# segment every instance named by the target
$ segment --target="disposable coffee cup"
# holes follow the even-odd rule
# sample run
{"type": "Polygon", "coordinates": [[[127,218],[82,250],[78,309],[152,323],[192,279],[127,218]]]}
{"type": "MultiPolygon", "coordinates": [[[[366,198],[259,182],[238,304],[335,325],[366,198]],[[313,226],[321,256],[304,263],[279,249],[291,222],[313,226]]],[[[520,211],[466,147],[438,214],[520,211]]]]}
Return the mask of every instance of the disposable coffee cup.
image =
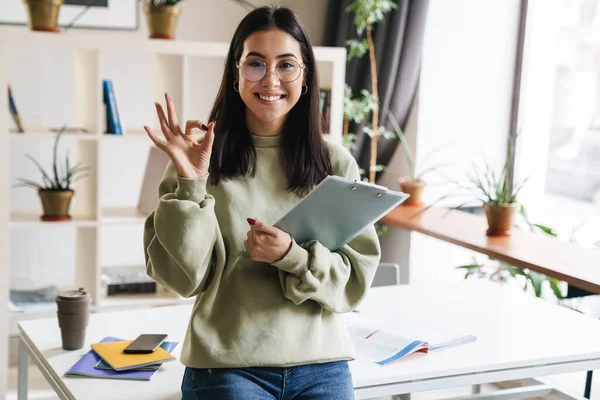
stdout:
{"type": "Polygon", "coordinates": [[[62,347],[66,350],[75,350],[80,349],[84,346],[86,330],[89,320],[91,301],[91,295],[81,287],[77,290],[70,290],[62,292],[56,297],[58,323],[61,330],[62,347]]]}

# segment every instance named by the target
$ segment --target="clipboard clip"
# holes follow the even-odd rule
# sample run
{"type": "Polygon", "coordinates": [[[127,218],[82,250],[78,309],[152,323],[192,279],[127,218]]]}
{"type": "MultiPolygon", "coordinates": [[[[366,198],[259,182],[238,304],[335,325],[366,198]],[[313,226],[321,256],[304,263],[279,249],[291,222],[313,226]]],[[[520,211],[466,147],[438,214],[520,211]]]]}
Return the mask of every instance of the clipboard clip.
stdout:
{"type": "Polygon", "coordinates": [[[349,188],[352,190],[356,190],[359,184],[366,185],[377,189],[381,191],[377,193],[377,197],[381,197],[382,196],[388,191],[387,187],[368,182],[355,180],[355,184],[354,184],[349,188]]]}

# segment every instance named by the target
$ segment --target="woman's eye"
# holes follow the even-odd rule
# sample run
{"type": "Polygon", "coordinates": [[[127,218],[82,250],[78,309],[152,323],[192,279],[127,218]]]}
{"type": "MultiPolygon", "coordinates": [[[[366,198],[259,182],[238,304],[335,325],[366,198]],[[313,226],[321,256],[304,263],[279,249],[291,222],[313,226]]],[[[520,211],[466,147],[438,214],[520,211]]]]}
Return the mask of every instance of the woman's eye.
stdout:
{"type": "Polygon", "coordinates": [[[249,66],[255,68],[259,68],[264,67],[264,63],[255,60],[248,63],[249,66]]]}
{"type": "Polygon", "coordinates": [[[290,62],[285,62],[280,63],[278,67],[282,69],[286,69],[293,68],[294,66],[294,64],[290,62]]]}

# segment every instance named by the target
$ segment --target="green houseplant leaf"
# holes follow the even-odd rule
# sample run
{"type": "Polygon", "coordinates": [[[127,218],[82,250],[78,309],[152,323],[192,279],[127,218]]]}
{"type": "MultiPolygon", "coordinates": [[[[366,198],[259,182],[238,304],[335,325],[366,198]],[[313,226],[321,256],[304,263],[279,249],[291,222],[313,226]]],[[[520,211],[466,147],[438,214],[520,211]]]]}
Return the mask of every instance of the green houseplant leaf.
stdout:
{"type": "Polygon", "coordinates": [[[36,182],[32,180],[23,178],[17,178],[18,182],[12,187],[29,187],[38,190],[44,190],[65,191],[72,190],[72,184],[77,181],[88,176],[90,169],[81,163],[71,166],[70,159],[67,151],[64,162],[59,161],[58,148],[60,139],[66,128],[64,125],[57,134],[53,144],[51,173],[44,169],[40,162],[30,155],[26,153],[25,157],[29,159],[37,168],[41,174],[41,182],[36,182]]]}

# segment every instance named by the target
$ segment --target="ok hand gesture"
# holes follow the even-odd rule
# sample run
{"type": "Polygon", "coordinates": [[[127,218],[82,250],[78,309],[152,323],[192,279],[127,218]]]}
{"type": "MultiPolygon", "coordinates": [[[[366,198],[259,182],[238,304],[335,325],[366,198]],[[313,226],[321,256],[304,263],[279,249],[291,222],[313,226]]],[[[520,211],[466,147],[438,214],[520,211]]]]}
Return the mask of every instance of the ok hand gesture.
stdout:
{"type": "Polygon", "coordinates": [[[198,120],[190,120],[186,122],[185,132],[182,131],[177,118],[173,101],[169,95],[165,94],[168,116],[166,117],[162,107],[158,102],[155,104],[162,132],[166,141],[161,140],[151,132],[150,128],[144,125],[144,128],[150,138],[156,146],[165,152],[170,158],[178,174],[182,177],[189,179],[193,179],[204,176],[208,173],[210,160],[214,138],[214,129],[216,122],[210,122],[207,126],[198,120]],[[206,131],[204,139],[200,144],[194,138],[192,128],[197,128],[206,131]]]}

